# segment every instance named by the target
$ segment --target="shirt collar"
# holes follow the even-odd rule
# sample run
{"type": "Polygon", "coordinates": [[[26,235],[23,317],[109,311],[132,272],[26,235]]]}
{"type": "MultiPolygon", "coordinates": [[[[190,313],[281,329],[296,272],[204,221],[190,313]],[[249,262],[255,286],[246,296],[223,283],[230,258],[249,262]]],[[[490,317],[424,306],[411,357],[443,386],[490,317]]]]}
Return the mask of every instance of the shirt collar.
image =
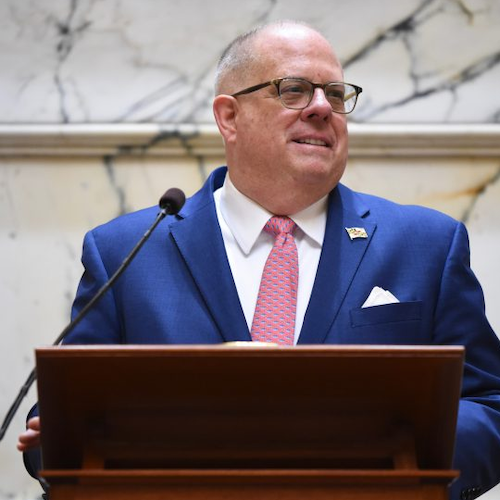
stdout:
{"type": "MultiPolygon", "coordinates": [[[[265,224],[273,215],[248,197],[236,189],[228,174],[221,189],[220,198],[220,211],[233,236],[243,252],[248,256],[262,231],[265,224]]],[[[313,244],[322,247],[326,226],[328,195],[303,210],[290,216],[304,235],[312,240],[313,244]]]]}

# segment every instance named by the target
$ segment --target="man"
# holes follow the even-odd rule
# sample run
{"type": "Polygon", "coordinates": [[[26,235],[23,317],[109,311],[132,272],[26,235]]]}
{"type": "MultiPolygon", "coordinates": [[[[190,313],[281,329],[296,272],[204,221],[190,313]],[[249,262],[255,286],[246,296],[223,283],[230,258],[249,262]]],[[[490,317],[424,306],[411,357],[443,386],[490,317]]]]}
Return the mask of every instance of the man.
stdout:
{"type": "MultiPolygon", "coordinates": [[[[300,23],[286,22],[268,25],[238,38],[224,53],[218,67],[214,114],[225,144],[228,169],[216,169],[201,190],[188,200],[179,214],[166,219],[116,285],[66,340],[70,343],[215,343],[238,340],[274,340],[285,343],[314,344],[445,344],[466,346],[466,360],[454,464],[462,473],[451,489],[451,499],[472,498],[500,482],[500,343],[485,318],[482,291],[470,269],[467,235],[462,224],[434,211],[418,207],[403,207],[372,196],[358,194],[339,184],[348,157],[346,113],[352,111],[361,88],[343,82],[342,69],[328,42],[317,32],[300,23]],[[261,303],[268,259],[274,251],[275,231],[283,246],[281,257],[288,260],[284,279],[293,314],[281,315],[286,306],[278,307],[280,326],[276,334],[267,329],[266,306],[261,303]],[[286,277],[298,272],[298,285],[286,277]],[[383,301],[372,301],[373,294],[382,294],[383,301]]],[[[72,312],[78,313],[119,265],[153,219],[156,209],[149,209],[119,218],[87,234],[82,258],[85,269],[72,312]]],[[[32,450],[39,441],[39,420],[34,417],[20,440],[19,449],[32,450]]],[[[28,464],[34,474],[37,463],[28,464]]]]}

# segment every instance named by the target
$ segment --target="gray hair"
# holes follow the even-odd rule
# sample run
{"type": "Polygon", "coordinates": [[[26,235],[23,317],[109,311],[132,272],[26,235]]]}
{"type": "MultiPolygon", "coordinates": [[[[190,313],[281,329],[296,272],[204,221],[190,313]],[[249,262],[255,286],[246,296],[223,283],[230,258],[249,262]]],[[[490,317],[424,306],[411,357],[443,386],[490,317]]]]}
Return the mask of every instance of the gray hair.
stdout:
{"type": "Polygon", "coordinates": [[[306,23],[292,20],[283,20],[269,23],[258,26],[240,35],[229,44],[223,52],[220,58],[216,69],[215,82],[215,95],[223,93],[232,93],[238,90],[235,85],[245,81],[247,76],[251,71],[255,62],[259,59],[259,54],[255,54],[254,49],[254,42],[258,35],[269,28],[277,27],[278,28],[288,25],[295,25],[304,26],[313,30],[317,31],[306,23]]]}

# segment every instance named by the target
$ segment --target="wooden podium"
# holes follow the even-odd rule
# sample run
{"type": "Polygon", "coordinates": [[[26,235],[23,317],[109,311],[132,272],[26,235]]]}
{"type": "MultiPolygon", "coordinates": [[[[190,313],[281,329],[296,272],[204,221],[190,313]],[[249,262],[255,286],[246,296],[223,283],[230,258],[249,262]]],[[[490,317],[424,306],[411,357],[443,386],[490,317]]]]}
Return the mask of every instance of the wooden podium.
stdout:
{"type": "Polygon", "coordinates": [[[249,347],[222,345],[218,346],[64,346],[38,349],[36,353],[40,413],[42,425],[43,469],[40,474],[50,484],[50,500],[93,499],[188,500],[268,500],[448,499],[447,485],[459,474],[451,468],[463,361],[462,347],[345,346],[249,347]]]}

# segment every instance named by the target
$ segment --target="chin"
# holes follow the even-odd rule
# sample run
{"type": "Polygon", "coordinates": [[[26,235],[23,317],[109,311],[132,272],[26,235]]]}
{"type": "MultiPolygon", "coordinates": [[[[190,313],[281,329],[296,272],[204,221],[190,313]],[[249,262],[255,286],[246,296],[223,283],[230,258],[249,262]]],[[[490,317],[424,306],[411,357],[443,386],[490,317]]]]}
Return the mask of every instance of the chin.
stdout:
{"type": "Polygon", "coordinates": [[[298,175],[297,179],[304,184],[316,184],[320,183],[326,186],[324,187],[330,186],[330,189],[336,185],[342,176],[344,169],[336,168],[332,168],[331,164],[326,165],[324,162],[315,162],[307,165],[303,165],[296,171],[298,175]]]}

